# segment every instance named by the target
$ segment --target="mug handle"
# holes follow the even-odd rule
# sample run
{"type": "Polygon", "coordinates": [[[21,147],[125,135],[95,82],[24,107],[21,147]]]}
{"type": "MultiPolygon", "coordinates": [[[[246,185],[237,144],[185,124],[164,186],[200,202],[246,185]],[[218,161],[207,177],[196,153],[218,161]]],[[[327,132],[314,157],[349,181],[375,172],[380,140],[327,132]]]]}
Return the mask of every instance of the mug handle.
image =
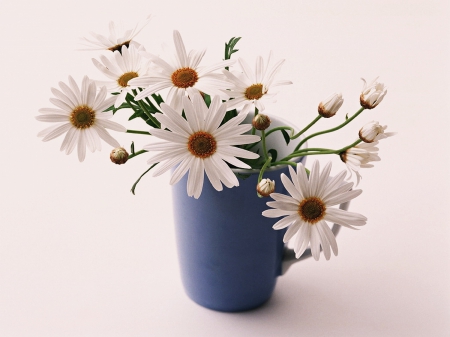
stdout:
{"type": "MultiPolygon", "coordinates": [[[[307,248],[303,254],[297,259],[295,256],[295,252],[292,248],[285,247],[284,250],[281,267],[281,275],[285,274],[292,264],[306,259],[312,256],[310,248],[307,248]]],[[[340,230],[341,226],[337,224],[333,224],[332,231],[335,236],[337,236],[340,230]]],[[[340,209],[347,211],[351,202],[349,200],[348,202],[340,204],[340,209]]]]}

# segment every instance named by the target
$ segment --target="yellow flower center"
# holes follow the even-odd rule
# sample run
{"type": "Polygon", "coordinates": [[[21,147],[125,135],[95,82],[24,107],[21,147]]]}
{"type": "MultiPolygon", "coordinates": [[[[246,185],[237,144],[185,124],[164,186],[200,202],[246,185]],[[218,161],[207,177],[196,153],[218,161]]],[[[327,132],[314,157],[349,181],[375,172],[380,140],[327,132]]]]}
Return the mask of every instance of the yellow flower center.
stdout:
{"type": "Polygon", "coordinates": [[[198,131],[191,135],[188,141],[188,148],[191,153],[195,156],[203,159],[208,157],[214,154],[217,148],[217,144],[216,141],[212,135],[206,132],[198,131]]]}
{"type": "Polygon", "coordinates": [[[127,87],[128,85],[128,81],[139,76],[136,72],[128,72],[124,74],[117,80],[119,86],[123,87],[127,87]]]}
{"type": "Polygon", "coordinates": [[[198,75],[196,71],[188,67],[184,67],[186,68],[181,68],[176,70],[171,76],[171,79],[174,85],[179,88],[186,88],[194,86],[195,84],[198,80],[198,75]]]}
{"type": "Polygon", "coordinates": [[[263,85],[261,84],[254,84],[252,85],[246,89],[245,93],[245,97],[249,100],[253,100],[255,99],[257,100],[261,98],[265,93],[263,93],[263,85]]]}
{"type": "Polygon", "coordinates": [[[316,197],[308,197],[310,198],[303,199],[301,203],[299,204],[298,209],[298,213],[302,220],[312,225],[323,219],[325,215],[326,207],[322,200],[316,197]]]}
{"type": "Polygon", "coordinates": [[[75,108],[72,112],[70,116],[70,120],[73,126],[79,129],[89,128],[90,127],[94,124],[95,118],[95,111],[93,110],[89,107],[85,105],[83,105],[75,108]]]}

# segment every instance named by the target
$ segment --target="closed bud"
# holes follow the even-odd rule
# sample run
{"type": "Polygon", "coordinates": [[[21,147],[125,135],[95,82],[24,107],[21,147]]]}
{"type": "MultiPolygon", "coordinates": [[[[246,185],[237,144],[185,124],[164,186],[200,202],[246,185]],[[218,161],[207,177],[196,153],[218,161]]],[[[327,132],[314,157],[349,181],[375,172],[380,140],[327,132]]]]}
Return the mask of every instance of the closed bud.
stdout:
{"type": "Polygon", "coordinates": [[[273,193],[275,189],[275,181],[268,179],[262,179],[258,184],[256,190],[257,188],[257,193],[262,197],[266,197],[273,193]]]}
{"type": "Polygon", "coordinates": [[[342,105],[344,100],[343,99],[341,94],[339,93],[335,93],[332,95],[327,99],[321,102],[320,103],[318,107],[318,112],[322,117],[327,118],[334,116],[342,105]]]}
{"type": "Polygon", "coordinates": [[[271,122],[270,118],[266,115],[262,114],[259,114],[255,116],[252,121],[252,125],[255,129],[260,130],[265,130],[270,126],[271,122]]]}
{"type": "Polygon", "coordinates": [[[110,158],[113,163],[118,164],[123,164],[127,162],[129,155],[127,151],[122,147],[118,147],[118,148],[113,149],[110,154],[110,158]]]}

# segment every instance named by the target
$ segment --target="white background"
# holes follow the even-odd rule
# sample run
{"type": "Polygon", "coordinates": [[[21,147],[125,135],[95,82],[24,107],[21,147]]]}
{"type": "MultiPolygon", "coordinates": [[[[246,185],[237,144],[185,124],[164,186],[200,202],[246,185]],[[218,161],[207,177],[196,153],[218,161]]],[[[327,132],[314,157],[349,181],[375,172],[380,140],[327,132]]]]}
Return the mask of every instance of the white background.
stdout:
{"type": "MultiPolygon", "coordinates": [[[[1,42],[1,107],[0,300],[0,336],[429,336],[450,336],[450,321],[448,132],[449,128],[449,9],[445,1],[372,1],[350,0],[316,1],[131,1],[104,0],[90,1],[19,1],[2,3],[0,14],[1,42]],[[315,117],[317,104],[334,91],[341,91],[346,101],[337,116],[318,125],[313,131],[333,126],[358,109],[358,99],[363,77],[369,80],[377,76],[389,87],[386,98],[375,110],[367,111],[346,129],[309,144],[336,147],[348,144],[366,121],[377,120],[399,134],[379,144],[382,161],[363,171],[362,195],[353,202],[350,209],[368,216],[368,224],[358,232],[343,228],[338,238],[339,256],[317,262],[309,260],[294,265],[285,276],[280,277],[272,299],[260,309],[243,313],[225,314],[204,309],[186,298],[180,281],[173,228],[169,176],[143,178],[134,197],[128,190],[136,179],[147,167],[145,154],[120,167],[109,162],[109,146],[105,144],[103,152],[89,153],[81,165],[75,153],[69,156],[59,152],[62,137],[44,144],[35,134],[49,125],[35,120],[39,108],[50,107],[51,88],[71,74],[79,83],[84,74],[96,79],[104,79],[91,62],[100,52],[81,52],[78,38],[92,31],[107,35],[109,20],[120,21],[130,28],[150,14],[155,17],[136,39],[157,54],[163,42],[173,48],[172,31],[178,28],[188,49],[208,49],[202,65],[222,60],[224,42],[234,36],[242,36],[238,54],[252,64],[258,54],[266,57],[271,49],[277,58],[287,59],[278,78],[292,80],[295,84],[280,89],[277,102],[266,110],[303,126],[315,117]]],[[[133,139],[138,149],[149,141],[145,136],[113,134],[127,148],[133,139]]],[[[322,157],[321,163],[333,159],[335,173],[345,168],[338,158],[322,157]]],[[[126,121],[128,114],[124,110],[116,121],[126,121]]]]}

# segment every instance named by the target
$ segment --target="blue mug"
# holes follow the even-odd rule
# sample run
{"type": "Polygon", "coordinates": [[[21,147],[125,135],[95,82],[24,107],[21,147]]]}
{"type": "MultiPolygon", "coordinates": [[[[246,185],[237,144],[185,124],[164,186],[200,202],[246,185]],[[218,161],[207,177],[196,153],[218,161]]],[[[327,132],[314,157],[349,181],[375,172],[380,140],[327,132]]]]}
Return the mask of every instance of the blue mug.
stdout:
{"type": "MultiPolygon", "coordinates": [[[[272,198],[259,198],[256,193],[256,188],[259,171],[233,169],[238,176],[239,186],[229,189],[225,187],[221,192],[216,191],[206,178],[199,200],[186,195],[187,175],[179,182],[172,187],[172,194],[176,237],[182,281],[187,295],[194,301],[204,307],[219,311],[232,312],[248,310],[261,306],[271,297],[278,276],[284,273],[291,264],[297,260],[292,249],[288,249],[283,242],[284,230],[275,230],[271,228],[277,219],[263,217],[261,213],[269,207],[265,204],[272,198]],[[238,174],[247,174],[252,173],[247,179],[240,178],[238,174]]],[[[268,149],[276,148],[280,159],[291,152],[296,144],[287,145],[280,132],[275,132],[267,138],[268,149]]],[[[280,180],[280,173],[289,175],[287,166],[269,168],[263,176],[275,181],[276,192],[287,194],[280,180]]],[[[278,118],[271,117],[273,126],[290,125],[278,118]]],[[[308,249],[299,260],[312,256],[308,249]]],[[[336,235],[340,226],[336,225],[332,228],[336,235]]],[[[297,160],[304,162],[304,157],[297,160]]]]}

